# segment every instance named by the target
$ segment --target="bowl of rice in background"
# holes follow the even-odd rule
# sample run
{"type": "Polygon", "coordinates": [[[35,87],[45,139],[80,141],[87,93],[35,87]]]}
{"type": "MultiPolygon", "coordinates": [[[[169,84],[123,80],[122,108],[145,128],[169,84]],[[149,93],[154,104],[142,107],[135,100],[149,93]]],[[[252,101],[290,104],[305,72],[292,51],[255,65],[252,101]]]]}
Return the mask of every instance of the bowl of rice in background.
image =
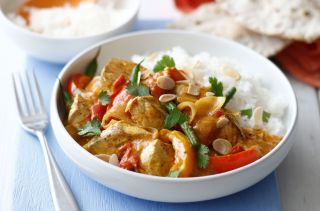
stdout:
{"type": "MultiPolygon", "coordinates": [[[[131,196],[149,200],[165,202],[190,202],[207,200],[229,195],[249,187],[258,182],[275,170],[286,156],[293,143],[292,132],[296,123],[297,113],[297,104],[294,92],[289,82],[283,73],[269,60],[248,48],[229,40],[199,33],[168,30],[158,30],[154,31],[131,33],[106,40],[87,49],[79,54],[67,64],[61,72],[59,78],[64,87],[67,83],[70,76],[81,72],[100,49],[98,60],[98,75],[107,61],[112,58],[118,58],[130,60],[137,62],[144,58],[144,66],[150,69],[164,53],[174,58],[177,66],[185,71],[192,71],[193,78],[201,83],[207,84],[210,76],[219,78],[222,82],[224,87],[236,86],[238,91],[228,106],[237,110],[249,107],[261,106],[271,113],[269,123],[264,125],[265,129],[283,137],[276,147],[263,157],[254,162],[242,167],[228,172],[207,176],[184,178],[176,178],[152,176],[129,171],[108,164],[92,155],[78,144],[70,135],[65,128],[62,121],[64,117],[59,82],[55,83],[51,100],[51,120],[53,129],[59,145],[68,158],[88,176],[102,184],[112,189],[131,196]],[[240,73],[241,81],[235,81],[223,75],[223,68],[232,68],[240,73]]],[[[253,122],[249,120],[241,123],[250,127],[253,122]]]]}
{"type": "Polygon", "coordinates": [[[0,24],[3,30],[13,41],[18,46],[31,56],[46,61],[58,63],[65,63],[78,53],[89,46],[110,37],[127,32],[131,30],[136,20],[140,5],[140,0],[82,0],[78,5],[72,5],[67,3],[61,6],[47,7],[24,6],[21,10],[24,1],[0,0],[0,24]],[[27,19],[23,14],[28,13],[27,19]]]}

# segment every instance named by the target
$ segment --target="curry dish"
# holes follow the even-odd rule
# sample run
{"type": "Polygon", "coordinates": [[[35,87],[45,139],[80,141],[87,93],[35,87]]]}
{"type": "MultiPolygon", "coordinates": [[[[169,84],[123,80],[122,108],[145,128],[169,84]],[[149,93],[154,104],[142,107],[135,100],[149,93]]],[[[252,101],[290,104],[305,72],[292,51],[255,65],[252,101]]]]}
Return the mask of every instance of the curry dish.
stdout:
{"type": "Polygon", "coordinates": [[[99,76],[95,76],[96,61],[92,61],[86,69],[83,74],[77,74],[71,77],[66,87],[61,87],[63,96],[68,113],[65,123],[65,127],[70,134],[82,147],[95,156],[121,168],[149,175],[176,177],[191,177],[209,175],[225,172],[238,168],[253,162],[266,154],[274,148],[282,138],[279,136],[270,134],[264,129],[258,126],[250,128],[242,126],[238,120],[243,112],[227,109],[227,105],[237,93],[235,86],[223,95],[221,82],[216,78],[209,78],[211,86],[207,87],[192,81],[184,71],[176,68],[173,58],[165,55],[157,63],[153,70],[149,70],[143,66],[143,60],[138,64],[128,61],[114,58],[108,61],[99,76]]]}

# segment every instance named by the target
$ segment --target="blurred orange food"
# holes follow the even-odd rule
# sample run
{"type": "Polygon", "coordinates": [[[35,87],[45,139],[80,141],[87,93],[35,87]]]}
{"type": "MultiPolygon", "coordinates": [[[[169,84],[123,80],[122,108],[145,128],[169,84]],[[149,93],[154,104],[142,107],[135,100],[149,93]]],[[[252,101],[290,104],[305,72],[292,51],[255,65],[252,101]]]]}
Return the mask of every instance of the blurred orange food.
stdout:
{"type": "Polygon", "coordinates": [[[28,19],[29,15],[27,9],[28,7],[43,8],[58,7],[62,7],[66,4],[73,5],[71,6],[76,6],[82,2],[95,2],[95,0],[27,0],[18,8],[17,13],[23,17],[28,23],[28,19]]]}
{"type": "Polygon", "coordinates": [[[213,2],[215,1],[213,0],[175,0],[175,4],[178,9],[183,12],[187,13],[192,11],[202,4],[204,3],[213,2]]]}
{"type": "Polygon", "coordinates": [[[276,55],[275,60],[279,62],[282,67],[289,72],[295,77],[307,83],[316,87],[320,88],[320,38],[314,42],[310,44],[305,43],[301,42],[295,42],[276,55]]]}

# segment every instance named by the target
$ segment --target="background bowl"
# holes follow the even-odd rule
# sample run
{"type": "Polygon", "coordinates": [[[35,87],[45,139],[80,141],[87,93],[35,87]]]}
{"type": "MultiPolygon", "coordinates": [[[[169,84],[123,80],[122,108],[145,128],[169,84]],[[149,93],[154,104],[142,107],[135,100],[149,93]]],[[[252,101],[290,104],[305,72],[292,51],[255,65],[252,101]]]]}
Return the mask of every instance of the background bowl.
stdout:
{"type": "Polygon", "coordinates": [[[22,4],[23,0],[0,0],[0,26],[5,33],[11,38],[13,42],[28,54],[39,59],[57,63],[63,63],[68,61],[78,53],[88,47],[107,38],[127,32],[131,30],[136,20],[140,5],[140,0],[117,0],[116,3],[119,4],[128,9],[128,13],[126,17],[120,25],[109,31],[98,34],[76,38],[53,38],[30,31],[17,25],[8,19],[6,15],[7,13],[16,11],[16,9],[22,4]]]}
{"type": "Polygon", "coordinates": [[[83,70],[86,65],[94,56],[97,50],[101,45],[101,53],[98,59],[100,70],[110,57],[116,57],[128,59],[134,54],[142,54],[155,51],[170,49],[175,46],[182,46],[190,55],[205,51],[214,56],[231,58],[245,69],[253,74],[259,73],[264,75],[263,80],[264,85],[272,92],[276,92],[285,97],[288,107],[284,120],[287,131],[281,142],[270,152],[262,158],[244,167],[225,173],[203,177],[187,178],[171,178],[151,176],[124,170],[108,164],[92,155],[75,142],[65,129],[61,121],[63,117],[60,109],[61,101],[58,80],[54,87],[51,104],[51,123],[58,142],[65,154],[85,173],[93,179],[105,185],[110,188],[129,195],[150,200],[168,202],[188,202],[206,200],[225,196],[242,190],[258,182],[272,172],[286,156],[292,144],[291,133],[295,124],[297,113],[297,102],[292,87],[283,73],[270,61],[251,50],[234,42],[223,39],[205,35],[188,32],[172,31],[148,31],[125,35],[105,41],[90,48],[81,53],[66,65],[59,76],[64,86],[70,76],[83,70]]]}

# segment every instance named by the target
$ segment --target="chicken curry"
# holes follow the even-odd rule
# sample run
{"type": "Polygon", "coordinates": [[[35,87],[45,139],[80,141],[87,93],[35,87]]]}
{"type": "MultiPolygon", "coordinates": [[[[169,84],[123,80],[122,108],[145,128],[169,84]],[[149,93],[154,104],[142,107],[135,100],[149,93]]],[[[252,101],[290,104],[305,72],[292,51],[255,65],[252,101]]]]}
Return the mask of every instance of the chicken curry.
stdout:
{"type": "Polygon", "coordinates": [[[61,86],[68,115],[65,121],[65,127],[72,137],[86,150],[97,157],[121,168],[149,175],[176,177],[191,177],[209,175],[225,172],[241,167],[255,161],[266,154],[276,146],[282,137],[270,134],[260,127],[248,128],[242,127],[238,120],[240,112],[229,110],[225,107],[236,93],[235,86],[223,95],[221,82],[216,78],[210,78],[210,88],[192,81],[184,71],[176,68],[173,58],[165,55],[157,63],[151,71],[143,66],[143,60],[138,64],[121,59],[113,58],[105,65],[99,76],[95,76],[96,60],[93,60],[82,74],[72,75],[66,88],[61,86]]]}

